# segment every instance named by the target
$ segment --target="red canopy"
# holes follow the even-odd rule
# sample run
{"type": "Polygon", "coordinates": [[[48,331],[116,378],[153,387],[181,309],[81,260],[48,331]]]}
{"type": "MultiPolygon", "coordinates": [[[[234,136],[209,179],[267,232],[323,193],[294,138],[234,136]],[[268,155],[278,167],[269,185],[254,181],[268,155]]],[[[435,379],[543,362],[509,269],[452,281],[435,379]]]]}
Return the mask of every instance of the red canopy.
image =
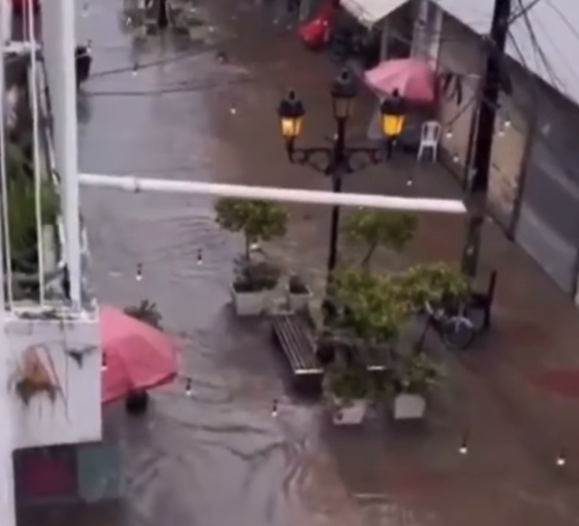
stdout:
{"type": "Polygon", "coordinates": [[[102,385],[102,403],[105,404],[123,398],[132,390],[146,390],[172,381],[177,374],[177,363],[175,342],[160,331],[140,321],[125,314],[116,308],[104,307],[100,313],[100,327],[103,356],[102,385]]]}

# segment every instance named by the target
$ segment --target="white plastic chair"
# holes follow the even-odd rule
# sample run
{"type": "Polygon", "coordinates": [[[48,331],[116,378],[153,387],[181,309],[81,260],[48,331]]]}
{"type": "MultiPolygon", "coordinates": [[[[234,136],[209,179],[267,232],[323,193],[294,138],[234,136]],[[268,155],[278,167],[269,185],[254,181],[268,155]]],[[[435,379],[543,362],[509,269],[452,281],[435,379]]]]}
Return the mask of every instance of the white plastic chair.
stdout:
{"type": "Polygon", "coordinates": [[[417,158],[421,161],[425,152],[428,148],[431,152],[431,158],[433,162],[437,161],[438,148],[442,129],[441,124],[437,121],[427,121],[422,124],[421,131],[420,143],[417,158]]]}

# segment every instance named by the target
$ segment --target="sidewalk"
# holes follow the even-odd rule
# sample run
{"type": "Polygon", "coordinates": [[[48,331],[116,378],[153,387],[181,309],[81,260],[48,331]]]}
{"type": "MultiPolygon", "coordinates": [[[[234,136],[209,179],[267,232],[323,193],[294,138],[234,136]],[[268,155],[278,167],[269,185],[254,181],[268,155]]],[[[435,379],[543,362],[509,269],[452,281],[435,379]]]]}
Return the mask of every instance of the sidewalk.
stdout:
{"type": "MultiPolygon", "coordinates": [[[[344,483],[367,517],[382,517],[380,524],[420,524],[517,526],[574,525],[579,511],[579,411],[577,402],[537,388],[532,381],[533,375],[549,367],[577,367],[575,347],[579,337],[576,309],[520,248],[506,240],[498,227],[491,222],[485,227],[481,272],[484,277],[494,268],[499,272],[493,331],[474,349],[460,356],[448,355],[449,381],[437,396],[427,428],[419,432],[404,432],[399,429],[371,429],[357,436],[328,436],[333,445],[338,472],[355,473],[355,463],[369,461],[376,469],[370,481],[366,470],[358,477],[344,477],[344,483]],[[469,454],[463,457],[457,453],[463,433],[470,433],[469,454]],[[339,454],[345,444],[357,443],[360,459],[339,454]],[[555,460],[561,449],[566,449],[567,467],[557,469],[555,460]],[[392,503],[405,503],[409,509],[402,509],[392,503]]],[[[302,49],[294,34],[279,26],[273,26],[266,13],[242,16],[235,24],[245,43],[227,49],[235,62],[251,64],[256,83],[236,88],[238,120],[223,116],[219,133],[228,152],[234,151],[249,183],[306,188],[328,188],[325,178],[303,167],[292,166],[285,160],[282,144],[276,133],[275,107],[285,88],[292,86],[301,94],[307,107],[305,144],[314,144],[332,133],[328,89],[333,69],[324,56],[311,54],[302,49]]],[[[456,197],[460,186],[442,167],[426,164],[418,168],[414,160],[400,156],[392,162],[350,177],[344,191],[405,195],[409,192],[405,182],[410,173],[416,176],[415,195],[456,197]]],[[[283,256],[289,268],[300,265],[321,283],[326,252],[329,210],[320,207],[290,206],[293,220],[288,238],[272,251],[283,256]]],[[[419,234],[407,252],[407,261],[446,260],[458,262],[465,236],[465,218],[429,215],[422,218],[419,234]]],[[[351,131],[352,137],[363,139],[375,101],[362,96],[351,131]]],[[[241,181],[237,166],[236,175],[220,172],[220,179],[241,181]]]]}

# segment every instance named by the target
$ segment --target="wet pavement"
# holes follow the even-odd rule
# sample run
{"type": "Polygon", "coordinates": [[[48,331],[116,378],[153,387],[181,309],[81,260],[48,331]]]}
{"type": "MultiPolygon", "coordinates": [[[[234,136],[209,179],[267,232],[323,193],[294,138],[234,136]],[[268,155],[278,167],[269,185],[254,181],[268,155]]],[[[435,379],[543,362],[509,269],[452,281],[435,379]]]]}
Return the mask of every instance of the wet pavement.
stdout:
{"type": "MultiPolygon", "coordinates": [[[[577,523],[579,461],[577,404],[534,389],[526,376],[546,366],[575,366],[576,313],[529,260],[489,223],[485,239],[483,273],[499,268],[499,290],[495,331],[468,355],[445,356],[449,378],[435,395],[427,423],[418,429],[395,426],[376,414],[362,430],[331,429],[320,405],[293,398],[285,386],[285,369],[271,343],[267,322],[236,321],[228,308],[231,262],[240,248],[240,240],[217,229],[210,198],[154,194],[132,195],[110,190],[84,189],[81,195],[93,256],[93,278],[100,301],[124,305],[148,299],[158,304],[168,330],[181,336],[187,344],[182,356],[181,376],[193,378],[193,397],[186,397],[182,380],[156,393],[150,413],[142,422],[126,419],[121,410],[107,414],[109,432],[119,437],[124,465],[125,497],[120,506],[101,516],[97,506],[62,515],[60,524],[198,526],[274,526],[291,524],[351,526],[573,525],[577,523]],[[569,465],[558,470],[554,459],[564,446],[569,465]],[[457,454],[463,434],[470,435],[469,455],[457,454]],[[134,280],[137,264],[143,264],[143,281],[134,280]],[[272,417],[272,400],[280,399],[279,415],[272,417]],[[204,256],[202,266],[195,259],[200,247],[204,256]]],[[[308,54],[273,9],[225,0],[200,5],[201,24],[194,37],[153,36],[137,44],[122,26],[120,0],[92,0],[79,14],[78,40],[92,40],[95,76],[85,86],[79,102],[81,169],[93,173],[135,173],[150,177],[327,189],[325,178],[287,162],[277,132],[275,106],[290,85],[300,91],[307,105],[306,141],[321,140],[332,132],[327,87],[334,69],[324,56],[308,54]],[[224,66],[216,61],[216,51],[226,51],[230,62],[224,66]]],[[[264,248],[287,268],[302,270],[319,291],[323,279],[329,210],[323,207],[291,205],[291,229],[283,241],[264,248]]],[[[417,168],[413,160],[400,156],[388,166],[378,166],[346,181],[348,191],[455,196],[459,187],[440,167],[417,168]],[[411,173],[417,182],[410,190],[405,183],[411,173]]],[[[384,261],[390,267],[421,259],[458,259],[464,232],[464,219],[429,215],[404,259],[384,261]]],[[[375,102],[363,96],[351,137],[363,139],[375,102]]]]}

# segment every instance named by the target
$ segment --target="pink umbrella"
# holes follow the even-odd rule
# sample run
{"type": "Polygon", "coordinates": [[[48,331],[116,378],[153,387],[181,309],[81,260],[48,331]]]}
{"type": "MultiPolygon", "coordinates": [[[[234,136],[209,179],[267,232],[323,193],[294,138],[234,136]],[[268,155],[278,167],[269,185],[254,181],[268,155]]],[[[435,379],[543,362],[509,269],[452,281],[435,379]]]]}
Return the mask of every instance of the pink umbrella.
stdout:
{"type": "Polygon", "coordinates": [[[103,350],[102,392],[102,403],[106,404],[124,398],[130,392],[136,390],[146,390],[170,382],[175,378],[177,370],[177,361],[174,342],[160,331],[140,321],[125,314],[116,308],[105,307],[100,312],[101,341],[103,350]]]}
{"type": "Polygon", "coordinates": [[[390,94],[397,89],[401,97],[408,101],[420,103],[433,103],[436,99],[436,82],[434,72],[428,63],[419,59],[409,58],[384,61],[376,67],[366,72],[364,76],[366,84],[372,89],[380,94],[390,94]]]}

